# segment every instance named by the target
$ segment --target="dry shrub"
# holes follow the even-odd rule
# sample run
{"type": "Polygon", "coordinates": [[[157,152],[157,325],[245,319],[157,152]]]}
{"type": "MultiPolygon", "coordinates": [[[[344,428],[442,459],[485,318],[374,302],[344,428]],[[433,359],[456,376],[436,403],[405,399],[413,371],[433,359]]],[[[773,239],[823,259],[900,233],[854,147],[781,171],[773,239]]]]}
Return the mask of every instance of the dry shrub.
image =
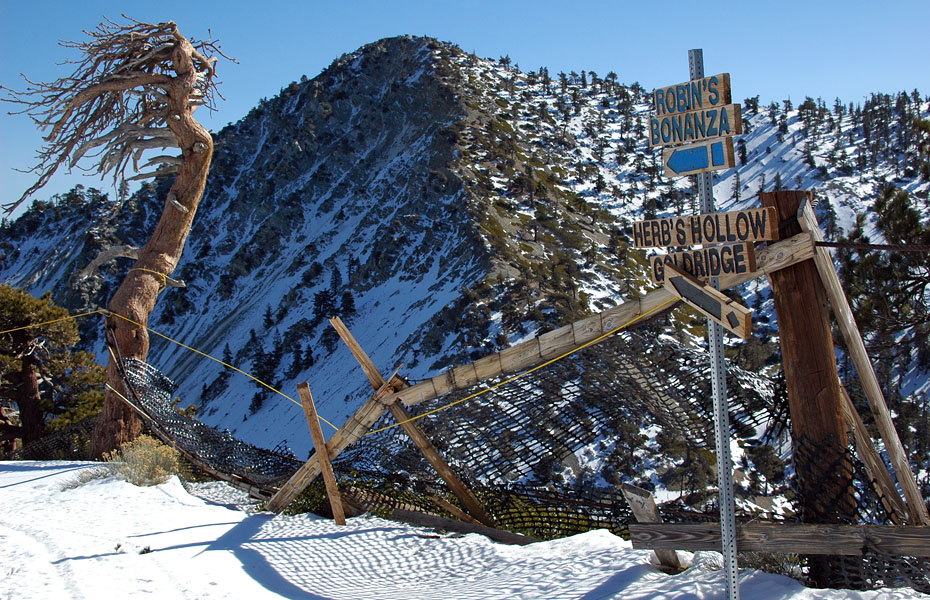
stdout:
{"type": "Polygon", "coordinates": [[[143,435],[132,441],[123,443],[118,451],[108,453],[104,458],[113,464],[117,475],[134,485],[145,486],[157,485],[165,482],[173,475],[178,474],[179,464],[179,452],[151,436],[143,435]]]}

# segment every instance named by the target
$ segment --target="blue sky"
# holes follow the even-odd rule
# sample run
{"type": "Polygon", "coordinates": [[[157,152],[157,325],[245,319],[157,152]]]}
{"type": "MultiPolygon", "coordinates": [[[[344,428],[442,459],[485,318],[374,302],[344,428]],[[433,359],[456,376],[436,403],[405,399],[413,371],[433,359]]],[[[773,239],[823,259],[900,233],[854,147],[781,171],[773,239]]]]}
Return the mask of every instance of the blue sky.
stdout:
{"type": "MultiPolygon", "coordinates": [[[[0,0],[0,85],[21,89],[20,71],[35,80],[48,81],[68,73],[59,63],[76,55],[57,45],[57,40],[82,40],[82,29],[92,29],[104,15],[115,19],[121,12],[143,21],[175,20],[187,37],[204,38],[211,33],[240,64],[220,63],[221,92],[227,99],[215,114],[197,113],[208,128],[216,130],[243,117],[261,98],[274,96],[286,85],[304,75],[314,77],[340,55],[380,38],[403,34],[428,35],[492,59],[507,55],[524,70],[547,66],[550,72],[592,70],[603,76],[613,70],[624,83],[638,82],[648,89],[688,80],[687,50],[703,48],[706,73],[730,72],[734,101],[759,94],[763,102],[790,98],[796,103],[808,96],[860,102],[871,93],[919,89],[924,96],[930,94],[930,69],[927,65],[930,0],[887,2],[784,1],[777,3],[618,2],[512,1],[316,1],[294,2],[229,0],[221,3],[167,0],[145,3],[84,0],[80,2],[0,0]]],[[[3,103],[0,118],[0,202],[14,200],[33,180],[12,170],[30,167],[41,140],[28,117],[5,114],[15,107],[3,103]]],[[[42,198],[68,190],[75,182],[107,190],[109,184],[96,177],[60,174],[37,197],[42,198]]]]}

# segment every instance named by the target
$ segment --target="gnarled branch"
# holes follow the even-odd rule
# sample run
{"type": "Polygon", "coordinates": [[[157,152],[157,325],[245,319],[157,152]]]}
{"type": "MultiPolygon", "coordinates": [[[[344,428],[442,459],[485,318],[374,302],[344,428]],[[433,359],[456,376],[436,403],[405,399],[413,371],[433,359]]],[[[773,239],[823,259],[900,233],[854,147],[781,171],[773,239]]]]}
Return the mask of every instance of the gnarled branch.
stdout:
{"type": "MultiPolygon", "coordinates": [[[[131,151],[179,146],[169,118],[169,105],[189,113],[200,104],[213,108],[217,55],[226,58],[214,40],[192,41],[182,35],[173,21],[151,24],[129,19],[125,25],[107,19],[88,34],[89,39],[81,42],[61,42],[62,46],[80,51],[84,57],[70,63],[75,67],[71,74],[48,83],[36,82],[24,77],[26,88],[20,92],[0,86],[0,99],[22,106],[18,113],[28,115],[40,129],[48,131],[36,164],[27,171],[36,174],[37,180],[15,201],[1,207],[8,213],[45,185],[61,165],[72,168],[91,154],[99,160],[91,170],[103,175],[112,174],[114,182],[124,179],[131,151]]],[[[138,158],[132,165],[138,171],[138,158]]]]}
{"type": "Polygon", "coordinates": [[[76,273],[76,278],[79,280],[85,279],[95,275],[100,267],[102,265],[118,258],[127,258],[138,259],[139,248],[129,245],[120,245],[111,247],[101,251],[85,268],[76,273]]]}

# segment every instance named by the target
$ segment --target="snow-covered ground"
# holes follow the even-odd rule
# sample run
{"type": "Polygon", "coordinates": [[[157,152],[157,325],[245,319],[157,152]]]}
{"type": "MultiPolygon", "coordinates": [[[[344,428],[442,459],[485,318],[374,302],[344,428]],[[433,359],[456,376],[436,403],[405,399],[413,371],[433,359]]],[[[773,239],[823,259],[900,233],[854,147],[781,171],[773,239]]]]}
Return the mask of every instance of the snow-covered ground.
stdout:
{"type": "MultiPolygon", "coordinates": [[[[77,476],[94,463],[48,462],[0,462],[0,599],[114,598],[258,599],[273,598],[340,599],[466,600],[532,598],[585,600],[666,598],[707,600],[725,597],[723,573],[714,569],[714,553],[698,553],[692,568],[674,577],[661,573],[648,564],[650,552],[631,549],[629,543],[602,530],[522,547],[496,544],[481,536],[442,534],[372,517],[353,517],[344,528],[313,515],[275,516],[250,510],[240,493],[220,483],[195,484],[189,494],[176,477],[157,487],[140,488],[114,478],[96,479],[74,488],[77,476]]],[[[790,578],[746,570],[740,576],[742,599],[928,598],[909,589],[862,592],[806,589],[790,578]]]]}

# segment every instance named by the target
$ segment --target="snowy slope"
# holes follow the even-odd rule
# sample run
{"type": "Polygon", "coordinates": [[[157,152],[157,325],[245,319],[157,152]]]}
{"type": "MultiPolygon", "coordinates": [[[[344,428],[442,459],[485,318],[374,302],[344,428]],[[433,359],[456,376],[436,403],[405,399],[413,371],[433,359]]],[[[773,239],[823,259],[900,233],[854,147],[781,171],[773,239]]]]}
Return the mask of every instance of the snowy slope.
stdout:
{"type": "MultiPolygon", "coordinates": [[[[365,516],[350,519],[344,528],[312,515],[280,516],[240,509],[241,497],[221,484],[193,484],[194,495],[189,494],[175,477],[160,486],[141,488],[113,478],[92,481],[74,489],[69,484],[92,463],[42,462],[0,462],[0,487],[6,508],[0,515],[1,598],[24,600],[91,599],[106,597],[184,599],[294,598],[356,600],[555,598],[595,600],[620,599],[725,598],[724,577],[714,553],[698,553],[693,567],[675,577],[662,574],[649,565],[649,551],[632,550],[628,543],[602,530],[522,547],[504,546],[477,535],[457,536],[365,516]]],[[[744,569],[740,575],[740,596],[746,600],[928,598],[908,589],[857,591],[807,589],[790,578],[744,569]]]]}

